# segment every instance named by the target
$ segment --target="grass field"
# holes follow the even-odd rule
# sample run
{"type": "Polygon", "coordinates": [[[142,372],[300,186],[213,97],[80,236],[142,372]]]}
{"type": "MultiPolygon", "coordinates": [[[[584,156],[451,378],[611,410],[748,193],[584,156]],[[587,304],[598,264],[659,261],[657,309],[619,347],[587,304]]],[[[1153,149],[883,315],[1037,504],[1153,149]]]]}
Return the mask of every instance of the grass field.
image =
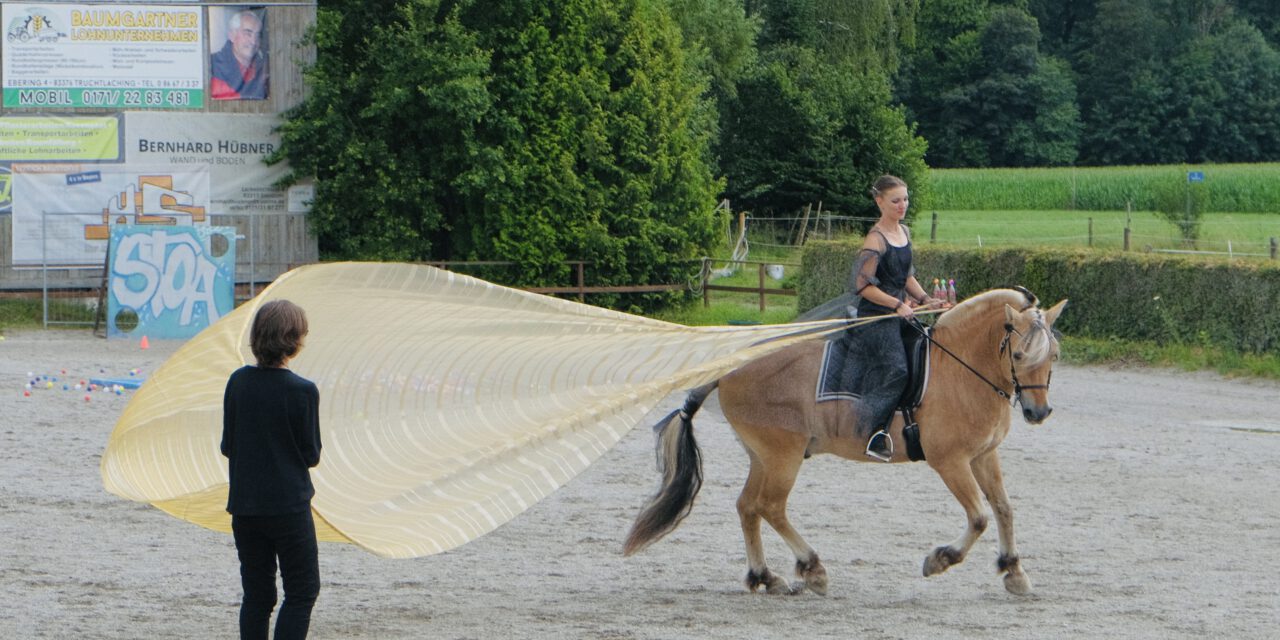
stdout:
{"type": "Polygon", "coordinates": [[[1193,172],[1200,179],[1196,184],[1207,192],[1207,212],[1280,213],[1280,163],[1255,163],[1251,164],[1191,165],[983,169],[935,169],[930,172],[930,207],[941,209],[986,210],[1078,210],[1107,211],[1124,210],[1126,206],[1138,210],[1152,210],[1159,194],[1165,190],[1185,188],[1193,172]]]}
{"type": "MultiPolygon", "coordinates": [[[[1152,212],[1046,210],[1042,211],[1018,210],[948,210],[938,212],[936,242],[943,244],[969,246],[1090,246],[1090,220],[1092,220],[1092,246],[1103,249],[1123,248],[1124,228],[1130,226],[1130,250],[1163,249],[1187,249],[1176,227],[1152,212]]],[[[1256,214],[1206,213],[1203,218],[1200,236],[1194,248],[1204,251],[1269,254],[1270,238],[1280,238],[1280,215],[1256,214]]],[[[911,224],[914,242],[928,243],[932,230],[932,213],[916,213],[911,224]]]]}

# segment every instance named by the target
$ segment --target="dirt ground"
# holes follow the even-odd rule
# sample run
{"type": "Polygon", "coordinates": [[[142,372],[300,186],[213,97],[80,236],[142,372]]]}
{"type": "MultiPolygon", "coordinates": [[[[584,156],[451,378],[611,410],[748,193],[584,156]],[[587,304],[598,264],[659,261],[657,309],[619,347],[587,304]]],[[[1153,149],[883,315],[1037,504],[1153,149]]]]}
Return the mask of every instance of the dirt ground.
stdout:
{"type": "MultiPolygon", "coordinates": [[[[1273,638],[1280,634],[1280,470],[1280,384],[1221,379],[1209,374],[1060,365],[1053,378],[1054,415],[1041,427],[1018,423],[1001,449],[1022,558],[1035,590],[1027,597],[1008,595],[995,573],[996,535],[992,526],[965,562],[939,577],[921,578],[922,560],[933,547],[953,540],[963,529],[962,511],[925,464],[884,466],[817,457],[806,464],[791,500],[791,519],[822,556],[832,579],[830,596],[773,597],[744,591],[745,558],[734,505],[747,460],[711,399],[695,422],[706,460],[706,485],[692,513],[677,532],[635,557],[620,557],[622,538],[645,497],[656,487],[651,434],[642,425],[575,481],[497,531],[449,553],[411,560],[384,560],[347,545],[321,545],[322,592],[313,619],[312,638],[583,639],[754,638],[1273,638]]],[[[155,340],[145,352],[131,341],[106,341],[76,330],[9,334],[0,346],[0,638],[235,638],[239,591],[233,540],[104,492],[97,468],[107,437],[130,395],[60,389],[90,377],[144,377],[179,346],[155,340]],[[22,395],[29,375],[59,375],[55,387],[22,395]]],[[[789,576],[793,562],[779,538],[765,531],[772,569],[789,576]]]]}

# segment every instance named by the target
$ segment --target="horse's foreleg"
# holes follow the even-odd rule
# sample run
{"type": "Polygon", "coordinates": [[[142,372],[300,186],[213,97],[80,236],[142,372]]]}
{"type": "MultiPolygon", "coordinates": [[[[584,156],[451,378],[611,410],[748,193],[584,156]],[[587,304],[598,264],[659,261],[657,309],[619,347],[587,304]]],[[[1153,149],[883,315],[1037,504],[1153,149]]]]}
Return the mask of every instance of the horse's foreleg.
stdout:
{"type": "Polygon", "coordinates": [[[922,573],[927,577],[938,574],[963,561],[972,546],[984,531],[987,525],[987,518],[982,509],[980,490],[968,460],[955,458],[937,461],[930,457],[929,462],[941,477],[948,488],[960,503],[966,514],[967,525],[963,534],[950,544],[936,548],[925,560],[922,573]]]}
{"type": "Polygon", "coordinates": [[[1015,542],[1012,510],[1004,486],[998,455],[994,450],[975,459],[971,465],[976,479],[992,508],[997,519],[999,538],[999,555],[997,563],[998,571],[1004,575],[1004,584],[1007,591],[1019,595],[1031,592],[1031,584],[1021,566],[1015,542]]]}

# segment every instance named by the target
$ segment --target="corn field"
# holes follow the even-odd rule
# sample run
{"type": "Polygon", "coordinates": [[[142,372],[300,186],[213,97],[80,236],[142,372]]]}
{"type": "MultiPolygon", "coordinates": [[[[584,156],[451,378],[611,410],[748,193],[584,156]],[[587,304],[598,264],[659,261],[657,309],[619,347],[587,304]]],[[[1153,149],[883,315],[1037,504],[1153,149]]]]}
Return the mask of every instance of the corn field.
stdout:
{"type": "Polygon", "coordinates": [[[931,172],[930,200],[925,205],[934,210],[1016,210],[1153,211],[1161,190],[1176,189],[1189,183],[1189,174],[1199,173],[1198,184],[1207,191],[1207,212],[1248,213],[1280,213],[1280,163],[1250,164],[1130,166],[1120,167],[1013,168],[1009,169],[936,169],[931,172]]]}

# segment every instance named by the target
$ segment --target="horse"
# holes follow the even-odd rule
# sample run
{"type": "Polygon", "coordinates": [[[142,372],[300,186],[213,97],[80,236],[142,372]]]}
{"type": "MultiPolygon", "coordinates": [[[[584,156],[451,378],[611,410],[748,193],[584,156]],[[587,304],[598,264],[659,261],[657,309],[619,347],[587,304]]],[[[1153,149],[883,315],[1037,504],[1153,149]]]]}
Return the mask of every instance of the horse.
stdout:
{"type": "MultiPolygon", "coordinates": [[[[626,538],[622,552],[629,557],[672,532],[690,511],[701,484],[701,453],[692,430],[692,418],[712,391],[719,389],[721,410],[748,453],[750,468],[736,505],[745,541],[748,570],[744,584],[751,593],[763,586],[767,594],[827,593],[829,578],[815,550],[809,546],[788,520],[786,502],[804,460],[814,454],[832,454],[849,460],[870,462],[854,423],[853,399],[817,402],[815,393],[824,348],[820,339],[790,346],[747,363],[719,379],[689,391],[683,406],[656,423],[658,468],[663,477],[659,490],[646,502],[626,538]],[[796,586],[772,572],[766,564],[760,534],[762,518],[782,537],[795,555],[796,586]]],[[[1025,422],[1039,425],[1051,414],[1048,393],[1052,367],[1060,352],[1053,326],[1068,300],[1042,311],[1029,290],[993,289],[967,299],[938,316],[929,340],[930,378],[915,414],[924,457],[964,509],[967,524],[958,539],[935,548],[924,560],[923,576],[934,576],[963,561],[989,523],[979,497],[984,494],[996,517],[999,540],[997,570],[1008,593],[1029,594],[1032,586],[1020,561],[1014,537],[1013,514],[1004,486],[997,449],[1010,429],[1012,403],[1019,402],[1025,422]]],[[[890,431],[895,451],[890,463],[907,462],[903,416],[896,413],[890,431]]]]}

